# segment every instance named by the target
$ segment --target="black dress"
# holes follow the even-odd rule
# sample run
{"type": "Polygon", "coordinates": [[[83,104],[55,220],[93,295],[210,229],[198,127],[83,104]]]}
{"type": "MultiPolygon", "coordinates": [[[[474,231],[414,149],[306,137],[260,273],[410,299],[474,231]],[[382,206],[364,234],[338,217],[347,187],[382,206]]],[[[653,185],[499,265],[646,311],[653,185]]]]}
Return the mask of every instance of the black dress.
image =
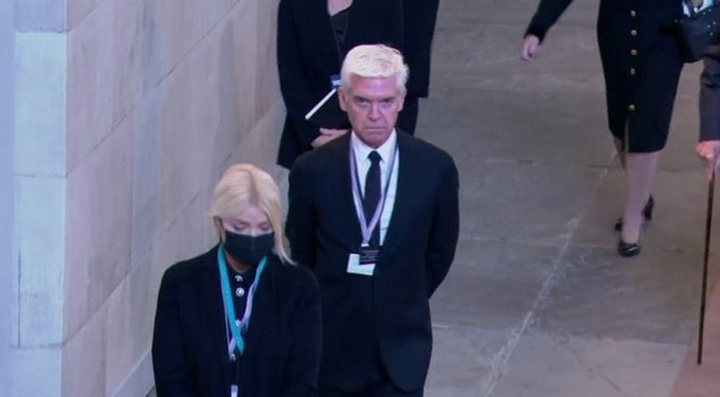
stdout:
{"type": "MultiPolygon", "coordinates": [[[[674,102],[683,62],[680,54],[679,41],[674,28],[674,23],[682,13],[681,2],[677,0],[601,0],[597,28],[597,32],[605,82],[609,128],[615,137],[624,142],[629,137],[628,151],[638,153],[654,152],[663,149],[667,140],[674,102]]],[[[542,0],[526,33],[536,35],[542,40],[547,32],[573,0],[542,0]]]]}

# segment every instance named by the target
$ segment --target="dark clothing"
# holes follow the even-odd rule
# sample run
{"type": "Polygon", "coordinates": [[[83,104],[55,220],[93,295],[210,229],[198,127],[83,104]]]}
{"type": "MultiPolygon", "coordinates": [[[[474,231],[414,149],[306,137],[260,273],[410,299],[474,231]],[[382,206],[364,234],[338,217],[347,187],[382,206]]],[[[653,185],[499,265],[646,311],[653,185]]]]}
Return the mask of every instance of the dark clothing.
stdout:
{"type": "MultiPolygon", "coordinates": [[[[609,129],[616,138],[624,142],[629,135],[629,152],[654,152],[665,148],[679,78],[683,65],[678,38],[674,29],[674,23],[682,14],[681,2],[676,0],[635,0],[631,1],[601,0],[597,28],[599,46],[606,86],[606,94],[609,129]]],[[[537,11],[526,33],[538,36],[541,40],[571,2],[571,0],[542,0],[537,11]]]]}
{"type": "Polygon", "coordinates": [[[345,39],[347,31],[349,21],[350,11],[352,7],[351,6],[337,13],[331,17],[331,21],[333,29],[335,36],[335,40],[338,48],[345,49],[345,39]]]}
{"type": "Polygon", "coordinates": [[[403,131],[411,135],[415,135],[415,131],[419,112],[419,97],[409,95],[405,97],[403,109],[399,114],[397,121],[397,127],[403,131]]]}
{"type": "Polygon", "coordinates": [[[415,97],[427,97],[429,93],[430,72],[431,64],[431,50],[439,5],[439,0],[403,0],[404,6],[405,37],[403,54],[410,70],[410,77],[407,84],[408,94],[415,97]]]}
{"type": "Polygon", "coordinates": [[[403,49],[403,20],[401,0],[354,0],[350,10],[344,48],[337,47],[335,34],[327,8],[327,0],[281,0],[278,13],[277,54],[281,92],[288,112],[282,134],[277,163],[288,169],[300,154],[312,149],[311,143],[320,135],[319,128],[349,128],[347,117],[340,109],[336,94],[325,106],[333,106],[332,120],[322,120],[327,125],[321,125],[305,120],[304,116],[332,89],[331,76],[339,74],[345,54],[357,45],[366,44],[385,44],[398,49],[403,49]]]}
{"type": "MultiPolygon", "coordinates": [[[[226,325],[217,262],[217,247],[200,256],[174,265],[164,273],[159,293],[153,340],[152,353],[158,397],[227,397],[230,393],[230,386],[236,379],[236,366],[229,360],[226,325]]],[[[284,397],[317,396],[316,384],[321,350],[320,307],[317,283],[313,275],[304,268],[284,264],[275,256],[271,256],[261,277],[246,338],[245,354],[241,357],[240,390],[242,397],[284,397]]]]}
{"type": "Polygon", "coordinates": [[[390,222],[373,276],[362,276],[347,273],[349,253],[357,253],[362,241],[360,227],[353,200],[349,159],[351,141],[349,133],[299,158],[290,174],[289,214],[286,230],[295,260],[313,269],[319,281],[323,306],[323,352],[319,382],[321,387],[357,392],[370,387],[373,375],[385,370],[393,385],[402,391],[413,392],[423,388],[429,364],[432,346],[432,333],[428,300],[446,276],[454,256],[458,235],[458,173],[452,158],[440,149],[399,131],[397,141],[399,156],[396,198],[390,222]]]}
{"type": "Polygon", "coordinates": [[[700,109],[701,121],[701,140],[720,140],[720,43],[710,47],[707,53],[703,59],[704,64],[704,68],[701,80],[700,109]]]}

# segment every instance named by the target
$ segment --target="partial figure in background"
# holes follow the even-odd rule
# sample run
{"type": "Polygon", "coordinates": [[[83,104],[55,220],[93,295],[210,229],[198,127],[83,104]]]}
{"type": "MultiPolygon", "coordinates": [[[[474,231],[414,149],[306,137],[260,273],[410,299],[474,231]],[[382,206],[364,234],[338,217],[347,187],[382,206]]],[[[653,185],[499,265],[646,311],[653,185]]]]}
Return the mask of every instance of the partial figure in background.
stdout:
{"type": "Polygon", "coordinates": [[[320,112],[308,120],[304,117],[339,83],[341,66],[346,53],[355,46],[362,44],[385,44],[402,50],[404,30],[401,0],[281,0],[279,5],[278,20],[277,53],[281,92],[287,109],[287,115],[282,134],[277,163],[289,169],[297,157],[334,139],[348,131],[350,127],[346,114],[340,109],[337,94],[333,95],[320,112]]]}
{"type": "MultiPolygon", "coordinates": [[[[643,222],[651,220],[654,202],[651,192],[652,182],[662,150],[666,143],[679,79],[683,64],[679,41],[674,25],[682,14],[681,1],[675,0],[628,1],[601,0],[597,28],[597,34],[605,81],[607,109],[609,125],[619,157],[625,171],[626,189],[623,217],[614,225],[620,234],[617,250],[622,257],[636,256],[640,251],[640,238],[643,222]]],[[[572,0],[542,0],[526,32],[521,55],[525,60],[532,61],[537,57],[539,48],[548,30],[553,26],[572,0]]]]}
{"type": "Polygon", "coordinates": [[[711,176],[713,169],[717,169],[720,162],[720,42],[709,48],[703,60],[704,64],[704,69],[701,78],[700,111],[701,128],[700,131],[700,141],[697,146],[696,150],[703,163],[709,176],[711,176]]]}
{"type": "Polygon", "coordinates": [[[405,36],[403,54],[411,72],[407,86],[407,92],[403,109],[399,115],[397,128],[414,136],[416,128],[419,110],[419,98],[427,98],[429,94],[432,44],[435,29],[439,5],[439,0],[403,0],[404,7],[405,36]]]}
{"type": "Polygon", "coordinates": [[[157,397],[312,397],[317,395],[317,382],[321,345],[320,302],[317,282],[309,270],[292,264],[283,246],[282,207],[280,192],[270,175],[251,165],[235,165],[228,169],[216,187],[210,210],[220,243],[206,253],[174,265],[165,272],[159,291],[152,350],[157,397]]]}

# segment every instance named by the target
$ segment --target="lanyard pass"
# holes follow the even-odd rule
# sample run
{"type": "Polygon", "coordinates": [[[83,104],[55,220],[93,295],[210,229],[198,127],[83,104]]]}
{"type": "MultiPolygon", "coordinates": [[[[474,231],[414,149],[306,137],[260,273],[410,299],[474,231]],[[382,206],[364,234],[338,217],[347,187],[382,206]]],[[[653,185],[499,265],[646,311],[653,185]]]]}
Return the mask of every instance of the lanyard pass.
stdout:
{"type": "Polygon", "coordinates": [[[231,384],[230,396],[233,397],[238,397],[239,390],[238,386],[233,384],[232,386],[231,384]]]}

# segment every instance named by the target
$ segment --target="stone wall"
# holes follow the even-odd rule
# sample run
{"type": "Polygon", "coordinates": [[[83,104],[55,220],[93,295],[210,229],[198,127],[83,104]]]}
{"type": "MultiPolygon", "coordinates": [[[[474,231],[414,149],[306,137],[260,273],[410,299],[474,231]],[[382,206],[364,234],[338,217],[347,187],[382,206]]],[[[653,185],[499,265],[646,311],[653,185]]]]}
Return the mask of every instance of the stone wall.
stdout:
{"type": "MultiPolygon", "coordinates": [[[[13,140],[14,136],[13,131],[14,109],[13,105],[14,87],[12,73],[7,72],[12,67],[3,66],[0,75],[0,271],[2,275],[0,279],[0,368],[7,369],[10,365],[10,337],[12,320],[10,313],[12,283],[11,276],[13,221],[13,140]]],[[[0,65],[12,65],[13,61],[14,23],[12,3],[8,2],[0,2],[0,65]]],[[[3,369],[0,373],[0,396],[8,396],[10,392],[10,372],[3,369]]]]}
{"type": "Polygon", "coordinates": [[[29,364],[40,362],[49,382],[38,395],[82,397],[113,396],[144,396],[153,385],[149,352],[157,291],[162,273],[172,262],[198,254],[213,244],[215,237],[206,214],[212,187],[227,166],[238,161],[252,162],[279,175],[273,164],[284,110],[279,94],[274,49],[277,0],[70,0],[19,1],[16,5],[16,15],[50,18],[27,11],[34,7],[60,7],[64,21],[44,19],[41,33],[26,28],[17,33],[16,78],[18,82],[16,168],[16,221],[18,284],[16,367],[20,380],[12,392],[21,397],[38,384],[32,380],[29,364]]]}

